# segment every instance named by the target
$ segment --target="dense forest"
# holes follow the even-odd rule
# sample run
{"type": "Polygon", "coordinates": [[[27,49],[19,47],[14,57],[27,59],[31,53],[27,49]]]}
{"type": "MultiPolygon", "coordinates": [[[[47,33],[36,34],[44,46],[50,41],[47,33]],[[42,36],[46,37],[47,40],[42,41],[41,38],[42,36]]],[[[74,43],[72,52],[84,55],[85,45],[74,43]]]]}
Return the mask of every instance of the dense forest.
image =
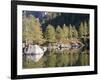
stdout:
{"type": "Polygon", "coordinates": [[[42,13],[41,14],[42,15],[37,17],[37,15],[36,17],[37,13],[36,11],[33,16],[32,14],[33,13],[29,14],[29,11],[26,15],[24,11],[23,18],[23,41],[27,40],[25,39],[33,41],[35,43],[44,44],[42,43],[49,42],[63,42],[69,39],[73,39],[77,38],[76,39],[89,37],[89,15],[87,14],[88,15],[84,14],[64,13],[55,13],[45,12],[47,13],[42,12],[39,12],[38,15],[41,15],[39,14],[42,13]]]}
{"type": "Polygon", "coordinates": [[[59,52],[63,54],[56,54],[55,50],[52,50],[45,53],[43,57],[39,62],[35,63],[30,60],[30,64],[23,62],[24,64],[23,63],[24,68],[42,67],[53,67],[68,66],[72,66],[79,65],[77,66],[85,65],[89,65],[89,38],[90,33],[89,28],[89,15],[87,14],[69,13],[65,13],[47,12],[43,12],[27,11],[23,11],[22,22],[22,35],[23,43],[33,44],[37,44],[41,46],[45,46],[47,47],[51,45],[51,46],[55,46],[57,44],[70,44],[72,47],[72,44],[79,44],[81,46],[85,46],[85,48],[87,48],[88,46],[88,50],[86,49],[83,50],[82,48],[81,51],[77,51],[76,49],[72,50],[70,49],[69,51],[64,50],[63,52],[59,52]],[[73,54],[76,53],[78,54],[73,54]]]}

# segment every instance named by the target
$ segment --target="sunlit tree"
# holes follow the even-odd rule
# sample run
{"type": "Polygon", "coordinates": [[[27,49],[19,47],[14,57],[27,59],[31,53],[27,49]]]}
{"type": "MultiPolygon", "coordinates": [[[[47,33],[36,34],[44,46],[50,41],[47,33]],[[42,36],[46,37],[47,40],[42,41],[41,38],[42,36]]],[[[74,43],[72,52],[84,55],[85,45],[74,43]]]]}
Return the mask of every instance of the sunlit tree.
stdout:
{"type": "Polygon", "coordinates": [[[61,42],[61,40],[62,42],[64,38],[64,34],[62,28],[59,26],[57,26],[56,31],[56,37],[57,41],[61,42]]]}
{"type": "Polygon", "coordinates": [[[64,38],[67,39],[68,39],[69,35],[69,27],[64,24],[63,27],[64,38]]]}
{"type": "Polygon", "coordinates": [[[73,36],[73,28],[71,24],[69,26],[69,38],[71,39],[73,36]]]}
{"type": "Polygon", "coordinates": [[[23,33],[22,32],[23,41],[27,41],[25,42],[29,41],[33,41],[34,36],[33,38],[34,35],[34,31],[33,27],[35,23],[35,17],[31,15],[27,17],[24,16],[22,20],[22,25],[23,23],[22,27],[23,33]]]}
{"type": "Polygon", "coordinates": [[[47,27],[44,35],[45,35],[45,40],[46,38],[47,42],[55,42],[56,38],[55,37],[56,33],[55,35],[55,30],[53,26],[52,25],[48,25],[47,27]]]}
{"type": "Polygon", "coordinates": [[[41,44],[43,41],[43,35],[42,30],[40,26],[41,26],[39,21],[40,20],[36,18],[32,15],[27,16],[29,17],[23,17],[23,41],[27,41],[32,43],[32,42],[41,44]]]}
{"type": "Polygon", "coordinates": [[[82,21],[79,27],[79,36],[81,39],[84,35],[84,26],[82,21]]]}
{"type": "Polygon", "coordinates": [[[89,34],[89,27],[87,23],[88,22],[84,22],[84,35],[86,38],[89,34]]]}
{"type": "Polygon", "coordinates": [[[78,38],[78,32],[75,27],[74,25],[73,28],[73,36],[74,38],[78,38]]]}
{"type": "Polygon", "coordinates": [[[42,30],[38,17],[35,21],[35,23],[33,27],[34,31],[33,29],[34,33],[33,31],[34,37],[33,35],[34,39],[33,37],[33,42],[36,43],[42,44],[44,42],[42,30]]]}

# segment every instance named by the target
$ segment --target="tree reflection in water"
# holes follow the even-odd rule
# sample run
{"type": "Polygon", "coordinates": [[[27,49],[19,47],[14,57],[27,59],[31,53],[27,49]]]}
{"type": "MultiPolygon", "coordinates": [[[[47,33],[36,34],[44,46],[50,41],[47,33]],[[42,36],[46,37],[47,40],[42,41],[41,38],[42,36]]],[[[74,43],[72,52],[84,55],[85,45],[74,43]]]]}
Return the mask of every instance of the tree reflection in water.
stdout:
{"type": "Polygon", "coordinates": [[[63,48],[60,50],[53,49],[51,50],[47,50],[44,54],[42,58],[37,62],[36,62],[29,60],[29,62],[24,60],[24,56],[23,59],[23,68],[39,68],[54,67],[64,67],[71,66],[69,67],[74,66],[88,66],[89,64],[89,57],[90,53],[89,55],[89,49],[85,48],[87,47],[83,47],[81,48],[69,49],[63,48]]]}

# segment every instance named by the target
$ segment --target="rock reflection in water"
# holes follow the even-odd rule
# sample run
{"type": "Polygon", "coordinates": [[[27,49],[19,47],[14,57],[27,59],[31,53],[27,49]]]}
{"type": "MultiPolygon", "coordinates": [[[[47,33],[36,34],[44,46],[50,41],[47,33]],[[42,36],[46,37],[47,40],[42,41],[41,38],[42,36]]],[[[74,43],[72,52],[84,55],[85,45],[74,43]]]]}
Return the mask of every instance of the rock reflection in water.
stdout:
{"type": "Polygon", "coordinates": [[[47,50],[42,57],[38,62],[34,62],[30,60],[29,62],[23,60],[23,68],[38,68],[53,67],[59,67],[74,66],[85,66],[89,65],[89,50],[84,47],[79,47],[81,48],[68,48],[54,49],[47,50]]]}

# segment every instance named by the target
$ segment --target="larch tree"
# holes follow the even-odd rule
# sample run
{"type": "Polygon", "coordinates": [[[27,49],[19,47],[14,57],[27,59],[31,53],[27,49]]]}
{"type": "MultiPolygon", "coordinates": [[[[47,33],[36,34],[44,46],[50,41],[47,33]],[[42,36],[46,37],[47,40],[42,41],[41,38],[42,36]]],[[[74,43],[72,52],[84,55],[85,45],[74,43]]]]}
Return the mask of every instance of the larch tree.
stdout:
{"type": "Polygon", "coordinates": [[[79,27],[79,36],[81,39],[84,35],[84,26],[82,21],[79,27]]]}
{"type": "Polygon", "coordinates": [[[29,15],[28,17],[24,17],[23,20],[23,37],[24,41],[25,41],[29,43],[36,43],[41,44],[43,41],[43,36],[42,29],[41,29],[39,20],[34,17],[33,15],[29,15]]]}
{"type": "Polygon", "coordinates": [[[64,34],[62,28],[59,26],[57,26],[56,31],[56,38],[58,42],[62,42],[64,38],[64,34]]]}
{"type": "Polygon", "coordinates": [[[89,32],[89,28],[87,22],[84,22],[84,37],[87,37],[89,32]]]}
{"type": "Polygon", "coordinates": [[[67,39],[68,39],[69,35],[69,27],[64,24],[63,26],[63,30],[62,28],[64,34],[64,38],[67,39]]]}
{"type": "Polygon", "coordinates": [[[42,30],[38,17],[35,21],[35,23],[33,27],[34,29],[34,40],[33,38],[34,43],[42,44],[44,41],[42,30]]]}
{"type": "Polygon", "coordinates": [[[73,28],[71,24],[69,26],[69,38],[72,39],[73,37],[73,28]]]}
{"type": "Polygon", "coordinates": [[[76,28],[75,27],[74,25],[73,27],[73,36],[74,38],[78,38],[78,32],[76,28]]]}
{"type": "Polygon", "coordinates": [[[28,42],[32,42],[34,37],[33,38],[34,33],[33,35],[34,31],[33,27],[35,23],[35,17],[31,15],[27,17],[23,16],[22,23],[22,28],[23,32],[22,30],[23,34],[22,32],[23,41],[28,42]]]}
{"type": "Polygon", "coordinates": [[[90,21],[88,21],[88,38],[90,34],[90,21]]]}
{"type": "Polygon", "coordinates": [[[47,27],[44,35],[47,42],[55,42],[56,38],[55,37],[56,33],[55,35],[55,30],[53,26],[49,24],[47,27]]]}

